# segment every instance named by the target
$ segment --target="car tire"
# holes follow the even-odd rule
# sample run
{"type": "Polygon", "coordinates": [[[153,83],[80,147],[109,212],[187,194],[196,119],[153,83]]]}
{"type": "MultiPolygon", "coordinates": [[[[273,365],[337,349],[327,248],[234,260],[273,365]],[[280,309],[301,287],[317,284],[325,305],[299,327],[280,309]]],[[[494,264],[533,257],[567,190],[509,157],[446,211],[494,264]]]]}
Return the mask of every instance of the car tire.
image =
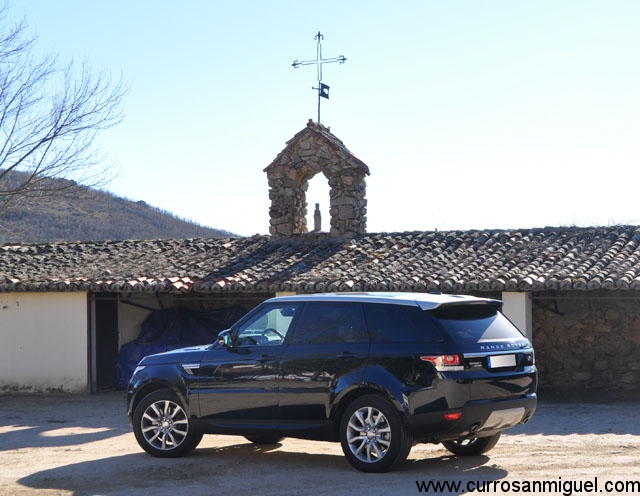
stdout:
{"type": "Polygon", "coordinates": [[[254,435],[252,436],[244,436],[247,440],[255,444],[261,445],[266,444],[276,444],[280,442],[284,437],[279,436],[275,435],[254,435]]]}
{"type": "Polygon", "coordinates": [[[185,456],[195,449],[203,437],[202,432],[194,425],[177,396],[168,389],[162,389],[153,392],[144,397],[136,407],[133,417],[133,429],[137,441],[144,451],[156,457],[167,458],[185,456]]]}
{"type": "Polygon", "coordinates": [[[442,442],[443,446],[451,452],[460,456],[473,456],[485,453],[493,448],[497,443],[500,438],[501,434],[499,431],[498,433],[488,437],[454,440],[442,442]]]}
{"type": "Polygon", "coordinates": [[[367,395],[354,400],[346,409],[341,419],[339,435],[342,449],[348,461],[356,468],[364,472],[385,472],[407,459],[412,446],[412,439],[405,429],[401,416],[391,403],[382,397],[374,395],[367,395]]]}

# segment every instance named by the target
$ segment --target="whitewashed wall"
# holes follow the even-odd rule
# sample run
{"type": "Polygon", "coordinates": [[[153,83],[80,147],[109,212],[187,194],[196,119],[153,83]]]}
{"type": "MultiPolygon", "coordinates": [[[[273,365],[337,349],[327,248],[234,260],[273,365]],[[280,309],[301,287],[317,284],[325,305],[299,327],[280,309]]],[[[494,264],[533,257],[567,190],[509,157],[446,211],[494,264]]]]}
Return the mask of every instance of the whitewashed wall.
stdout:
{"type": "Polygon", "coordinates": [[[64,293],[0,293],[0,392],[23,391],[41,391],[58,390],[72,392],[87,392],[88,370],[87,294],[79,292],[66,292],[64,293]]]}
{"type": "Polygon", "coordinates": [[[530,341],[533,342],[532,310],[531,297],[530,293],[503,292],[501,297],[503,302],[503,312],[520,331],[525,334],[530,341]]]}
{"type": "Polygon", "coordinates": [[[145,295],[134,295],[127,299],[141,306],[147,307],[147,309],[123,303],[118,304],[118,318],[119,340],[120,346],[134,340],[139,336],[142,322],[148,317],[151,312],[150,308],[159,309],[161,308],[156,299],[145,295]]]}

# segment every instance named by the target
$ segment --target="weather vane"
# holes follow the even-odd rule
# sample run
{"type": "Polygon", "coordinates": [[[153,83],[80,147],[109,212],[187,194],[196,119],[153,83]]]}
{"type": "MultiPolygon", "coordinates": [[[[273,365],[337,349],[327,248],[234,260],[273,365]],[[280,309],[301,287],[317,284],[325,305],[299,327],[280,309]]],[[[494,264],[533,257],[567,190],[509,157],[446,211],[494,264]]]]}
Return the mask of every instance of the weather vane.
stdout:
{"type": "Polygon", "coordinates": [[[324,39],[323,35],[318,31],[317,35],[313,38],[317,40],[317,55],[315,60],[299,61],[297,59],[291,64],[295,69],[302,65],[310,65],[315,64],[317,68],[318,87],[313,87],[311,88],[318,91],[318,125],[320,122],[320,106],[321,98],[329,99],[329,86],[322,83],[322,64],[329,63],[338,62],[342,65],[347,59],[342,55],[335,58],[322,59],[322,51],[321,40],[324,39]]]}

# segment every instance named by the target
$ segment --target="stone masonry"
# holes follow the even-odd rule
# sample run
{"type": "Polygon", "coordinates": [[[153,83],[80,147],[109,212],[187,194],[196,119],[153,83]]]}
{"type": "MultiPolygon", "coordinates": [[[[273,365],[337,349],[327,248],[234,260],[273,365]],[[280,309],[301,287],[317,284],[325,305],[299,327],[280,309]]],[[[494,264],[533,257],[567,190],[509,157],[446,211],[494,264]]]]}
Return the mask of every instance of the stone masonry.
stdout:
{"type": "Polygon", "coordinates": [[[566,387],[581,389],[611,389],[636,390],[640,382],[640,298],[629,292],[590,291],[555,295],[540,294],[534,297],[533,314],[534,330],[533,339],[541,387],[553,388],[566,387]]]}
{"type": "Polygon", "coordinates": [[[308,211],[306,194],[310,180],[317,174],[323,174],[328,181],[330,188],[330,236],[336,238],[353,237],[366,232],[366,189],[365,176],[370,174],[368,167],[351,153],[338,138],[331,134],[328,128],[309,120],[307,126],[289,141],[284,149],[268,167],[264,169],[267,174],[271,204],[270,211],[270,233],[274,238],[288,237],[309,231],[306,220],[308,211]]]}

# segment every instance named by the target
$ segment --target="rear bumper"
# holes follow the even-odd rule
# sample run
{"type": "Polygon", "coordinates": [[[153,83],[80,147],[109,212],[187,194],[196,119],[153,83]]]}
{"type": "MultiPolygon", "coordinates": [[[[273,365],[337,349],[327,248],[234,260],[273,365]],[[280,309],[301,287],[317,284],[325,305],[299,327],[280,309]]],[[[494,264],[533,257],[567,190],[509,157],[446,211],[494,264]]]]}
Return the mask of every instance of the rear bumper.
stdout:
{"type": "Polygon", "coordinates": [[[537,405],[537,399],[536,394],[529,394],[523,397],[495,400],[477,400],[469,402],[461,408],[415,415],[406,417],[407,427],[418,442],[438,442],[455,439],[471,437],[486,437],[521,423],[526,423],[534,413],[537,405]],[[447,420],[444,415],[461,413],[460,417],[454,420],[447,420]]]}

